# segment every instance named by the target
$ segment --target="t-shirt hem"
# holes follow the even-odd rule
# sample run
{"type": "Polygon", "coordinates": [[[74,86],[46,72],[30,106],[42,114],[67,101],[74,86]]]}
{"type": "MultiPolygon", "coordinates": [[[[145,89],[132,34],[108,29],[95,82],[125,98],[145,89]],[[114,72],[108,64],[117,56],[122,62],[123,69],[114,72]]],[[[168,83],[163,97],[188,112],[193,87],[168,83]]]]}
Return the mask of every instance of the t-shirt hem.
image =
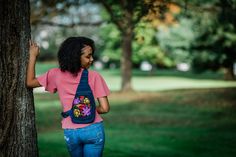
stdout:
{"type": "Polygon", "coordinates": [[[93,124],[103,122],[102,118],[101,120],[96,121],[92,123],[86,124],[75,124],[75,126],[71,127],[73,126],[68,127],[62,126],[62,129],[77,129],[86,127],[93,124]],[[82,126],[79,126],[80,125],[82,126]]]}

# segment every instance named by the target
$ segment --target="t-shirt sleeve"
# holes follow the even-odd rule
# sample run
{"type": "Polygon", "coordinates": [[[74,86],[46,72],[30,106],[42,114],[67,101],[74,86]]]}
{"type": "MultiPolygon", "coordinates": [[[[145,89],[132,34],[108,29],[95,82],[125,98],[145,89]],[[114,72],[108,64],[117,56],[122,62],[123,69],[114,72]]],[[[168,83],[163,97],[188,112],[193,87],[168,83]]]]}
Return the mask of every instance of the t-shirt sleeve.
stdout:
{"type": "Polygon", "coordinates": [[[96,73],[94,85],[94,97],[97,98],[107,96],[110,94],[110,91],[105,81],[102,76],[98,73],[96,73]]]}
{"type": "Polygon", "coordinates": [[[39,80],[40,85],[42,85],[45,89],[45,90],[50,92],[51,93],[55,93],[57,91],[56,80],[56,69],[52,69],[43,74],[37,77],[38,82],[39,80]]]}

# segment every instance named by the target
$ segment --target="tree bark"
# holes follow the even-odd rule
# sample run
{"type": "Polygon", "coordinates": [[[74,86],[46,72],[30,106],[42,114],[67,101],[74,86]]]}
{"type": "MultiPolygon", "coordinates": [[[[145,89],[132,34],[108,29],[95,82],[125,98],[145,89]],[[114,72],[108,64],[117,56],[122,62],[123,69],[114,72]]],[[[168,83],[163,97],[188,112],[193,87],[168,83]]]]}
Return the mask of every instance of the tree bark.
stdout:
{"type": "Polygon", "coordinates": [[[122,77],[121,90],[122,92],[133,91],[131,79],[132,77],[132,40],[133,32],[131,28],[130,28],[122,34],[122,48],[121,65],[121,71],[122,77]]]}
{"type": "Polygon", "coordinates": [[[35,111],[33,101],[33,95],[32,90],[27,89],[25,83],[27,62],[28,60],[28,42],[30,38],[30,6],[28,0],[9,0],[9,1],[0,1],[0,22],[1,20],[0,29],[0,89],[0,157],[38,157],[37,140],[37,136],[35,124],[35,111]]]}

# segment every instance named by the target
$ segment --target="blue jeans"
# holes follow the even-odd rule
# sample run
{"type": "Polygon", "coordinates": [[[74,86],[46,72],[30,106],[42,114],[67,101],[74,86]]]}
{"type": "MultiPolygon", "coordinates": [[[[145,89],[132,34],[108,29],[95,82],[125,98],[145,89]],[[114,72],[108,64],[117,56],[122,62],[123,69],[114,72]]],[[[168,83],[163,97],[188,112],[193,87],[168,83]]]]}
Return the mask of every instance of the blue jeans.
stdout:
{"type": "Polygon", "coordinates": [[[71,156],[72,157],[102,157],[102,153],[104,148],[105,138],[103,123],[101,122],[93,124],[83,128],[73,129],[64,129],[64,136],[67,146],[68,149],[71,156]]]}

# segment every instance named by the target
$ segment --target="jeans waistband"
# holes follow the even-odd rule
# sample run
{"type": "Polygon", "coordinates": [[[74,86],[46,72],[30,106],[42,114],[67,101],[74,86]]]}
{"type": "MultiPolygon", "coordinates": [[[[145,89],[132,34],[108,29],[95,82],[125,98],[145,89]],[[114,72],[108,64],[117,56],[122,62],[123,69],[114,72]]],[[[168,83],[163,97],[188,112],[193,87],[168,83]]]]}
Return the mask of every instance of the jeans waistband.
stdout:
{"type": "Polygon", "coordinates": [[[70,129],[68,128],[63,130],[67,131],[65,130],[69,131],[72,130],[70,131],[75,130],[85,130],[99,127],[103,126],[103,121],[95,123],[93,123],[87,126],[82,128],[70,129]]]}

